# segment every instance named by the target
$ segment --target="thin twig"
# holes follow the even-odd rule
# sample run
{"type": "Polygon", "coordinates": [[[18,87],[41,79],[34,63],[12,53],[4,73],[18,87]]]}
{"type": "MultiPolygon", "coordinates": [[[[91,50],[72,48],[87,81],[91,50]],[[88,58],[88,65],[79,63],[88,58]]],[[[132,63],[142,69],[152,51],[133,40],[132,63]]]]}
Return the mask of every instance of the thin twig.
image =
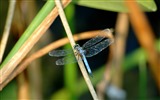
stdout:
{"type": "Polygon", "coordinates": [[[123,70],[122,65],[122,63],[125,51],[126,37],[127,39],[128,31],[128,23],[129,25],[128,14],[126,13],[119,13],[118,16],[116,24],[115,32],[116,30],[115,39],[115,43],[113,44],[114,48],[113,61],[114,63],[112,65],[113,70],[112,83],[118,87],[121,88],[122,86],[123,75],[122,68],[123,70]]]}
{"type": "Polygon", "coordinates": [[[9,7],[7,17],[5,26],[2,38],[0,46],[0,63],[1,63],[3,56],[6,46],[9,35],[11,25],[14,13],[15,6],[16,2],[16,0],[10,0],[9,3],[9,7]]]}
{"type": "MultiPolygon", "coordinates": [[[[60,0],[55,0],[56,6],[57,4],[58,11],[64,27],[70,42],[73,50],[74,51],[75,42],[73,38],[72,33],[71,31],[65,15],[63,9],[62,5],[61,4],[60,0]]],[[[86,70],[84,64],[82,60],[79,60],[77,59],[82,59],[77,57],[79,56],[76,56],[76,53],[75,55],[77,60],[78,60],[78,63],[81,71],[86,82],[91,94],[92,94],[92,96],[94,100],[98,100],[97,94],[96,93],[91,82],[86,70]]]]}

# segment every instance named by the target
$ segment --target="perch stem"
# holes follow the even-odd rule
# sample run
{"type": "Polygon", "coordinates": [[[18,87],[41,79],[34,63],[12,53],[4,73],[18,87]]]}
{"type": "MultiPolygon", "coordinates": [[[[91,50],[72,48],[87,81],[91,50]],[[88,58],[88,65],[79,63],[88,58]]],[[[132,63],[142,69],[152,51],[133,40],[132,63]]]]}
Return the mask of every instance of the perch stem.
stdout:
{"type": "MultiPolygon", "coordinates": [[[[62,21],[62,23],[64,27],[70,42],[73,50],[74,50],[75,42],[73,38],[72,33],[66,18],[65,14],[63,10],[63,8],[61,4],[60,0],[55,0],[55,3],[58,9],[59,14],[62,21]]],[[[83,62],[81,61],[83,60],[78,60],[78,58],[75,53],[76,58],[78,61],[79,66],[83,76],[89,89],[92,96],[94,100],[98,100],[98,98],[96,93],[91,82],[86,70],[83,62]]]]}

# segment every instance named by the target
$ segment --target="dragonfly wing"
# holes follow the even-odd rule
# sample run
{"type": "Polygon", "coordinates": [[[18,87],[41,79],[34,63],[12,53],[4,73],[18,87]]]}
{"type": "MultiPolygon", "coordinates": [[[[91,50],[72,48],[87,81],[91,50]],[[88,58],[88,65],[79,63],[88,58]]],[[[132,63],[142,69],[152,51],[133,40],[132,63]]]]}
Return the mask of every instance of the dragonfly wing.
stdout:
{"type": "Polygon", "coordinates": [[[56,65],[63,65],[77,62],[76,58],[73,56],[66,56],[66,57],[59,59],[56,61],[56,65]]]}
{"type": "Polygon", "coordinates": [[[86,50],[86,52],[85,56],[87,57],[91,57],[97,54],[106,48],[111,44],[113,43],[113,40],[111,39],[106,39],[101,42],[89,48],[84,49],[86,50]]]}
{"type": "Polygon", "coordinates": [[[97,36],[89,40],[84,44],[83,45],[82,47],[85,49],[86,48],[88,48],[96,44],[105,38],[106,34],[110,32],[110,30],[109,29],[105,29],[100,32],[99,33],[97,36]]]}
{"type": "Polygon", "coordinates": [[[104,37],[97,36],[89,40],[84,44],[83,45],[82,47],[83,49],[88,48],[101,41],[104,37]]]}
{"type": "Polygon", "coordinates": [[[61,56],[65,56],[69,54],[72,54],[73,53],[72,49],[68,49],[70,50],[54,50],[50,52],[49,53],[50,56],[61,57],[61,56]]]}

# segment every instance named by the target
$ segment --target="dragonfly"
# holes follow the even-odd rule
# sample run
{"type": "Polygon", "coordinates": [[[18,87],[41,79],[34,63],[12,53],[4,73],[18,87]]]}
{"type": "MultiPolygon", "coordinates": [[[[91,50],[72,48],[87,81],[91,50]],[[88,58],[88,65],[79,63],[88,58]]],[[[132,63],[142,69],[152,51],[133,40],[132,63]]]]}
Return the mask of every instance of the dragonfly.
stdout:
{"type": "MultiPolygon", "coordinates": [[[[92,72],[90,67],[87,61],[86,57],[91,57],[98,54],[99,53],[110,45],[114,42],[114,40],[110,38],[106,38],[107,35],[111,34],[111,30],[109,29],[105,29],[100,32],[99,32],[97,36],[89,40],[85,43],[82,46],[82,47],[78,44],[77,44],[74,46],[75,54],[79,56],[81,56],[81,57],[89,75],[92,76],[92,72]]],[[[56,65],[63,65],[71,63],[74,63],[78,61],[75,58],[73,59],[72,60],[70,56],[67,55],[73,54],[72,48],[71,50],[54,50],[50,52],[49,51],[49,56],[58,57],[64,57],[60,59],[59,58],[56,62],[56,65]]]]}

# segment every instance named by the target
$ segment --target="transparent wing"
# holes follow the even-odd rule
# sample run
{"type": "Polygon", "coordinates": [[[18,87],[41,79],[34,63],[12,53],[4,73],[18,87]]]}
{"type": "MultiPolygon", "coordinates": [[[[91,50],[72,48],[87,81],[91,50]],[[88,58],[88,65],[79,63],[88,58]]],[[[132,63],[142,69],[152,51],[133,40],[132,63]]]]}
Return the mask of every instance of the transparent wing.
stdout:
{"type": "Polygon", "coordinates": [[[72,54],[73,53],[72,49],[68,49],[70,50],[54,50],[50,52],[49,53],[50,56],[58,57],[65,56],[69,54],[72,54]]]}
{"type": "Polygon", "coordinates": [[[111,31],[109,29],[105,29],[103,30],[95,37],[89,40],[84,44],[83,44],[82,48],[85,49],[90,47],[101,41],[101,40],[105,38],[106,34],[107,33],[111,31]]]}
{"type": "Polygon", "coordinates": [[[56,65],[63,65],[77,62],[76,58],[73,56],[66,56],[66,57],[59,59],[56,61],[56,65]]]}
{"type": "Polygon", "coordinates": [[[113,43],[113,40],[109,39],[106,39],[101,42],[89,48],[84,49],[86,50],[86,52],[85,56],[87,57],[91,57],[97,54],[106,48],[111,44],[113,43]]]}
{"type": "Polygon", "coordinates": [[[82,48],[85,49],[90,47],[99,42],[103,39],[104,39],[104,37],[96,36],[96,37],[89,40],[84,44],[83,44],[82,48]]]}

